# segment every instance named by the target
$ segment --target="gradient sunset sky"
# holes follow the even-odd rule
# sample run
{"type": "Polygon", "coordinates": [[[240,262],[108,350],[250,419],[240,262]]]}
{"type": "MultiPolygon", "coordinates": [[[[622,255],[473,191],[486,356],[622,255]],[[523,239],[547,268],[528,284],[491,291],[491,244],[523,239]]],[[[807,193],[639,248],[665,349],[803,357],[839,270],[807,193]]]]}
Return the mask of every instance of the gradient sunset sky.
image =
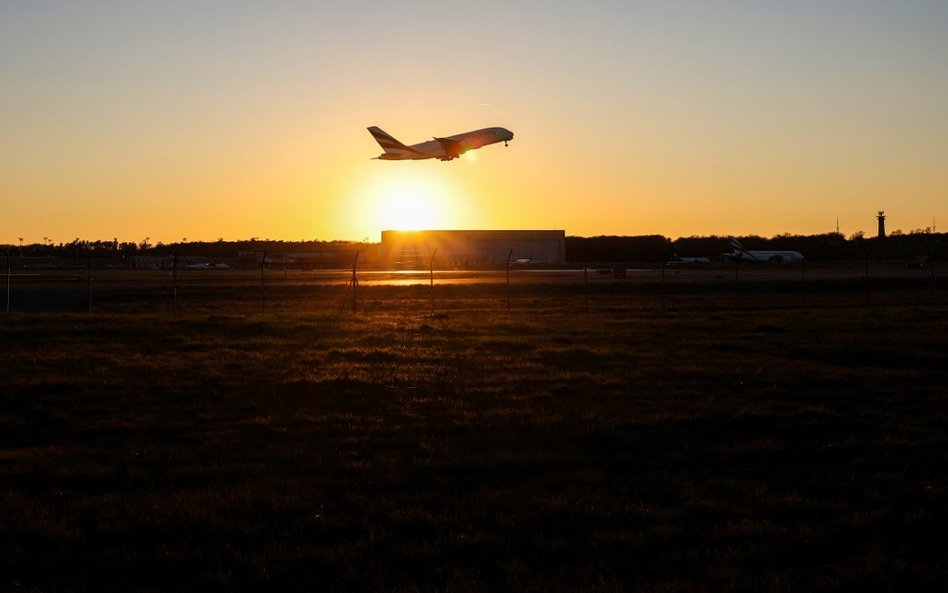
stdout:
{"type": "Polygon", "coordinates": [[[262,238],[379,240],[379,231],[390,228],[564,229],[571,235],[808,234],[830,232],[874,231],[876,210],[886,210],[889,230],[948,226],[948,2],[942,0],[700,1],[432,1],[294,2],[3,0],[0,11],[0,243],[110,239],[164,241],[262,238]],[[491,145],[452,161],[386,162],[370,159],[382,152],[365,128],[376,124],[407,144],[488,126],[504,126],[516,134],[509,147],[491,145]]]}

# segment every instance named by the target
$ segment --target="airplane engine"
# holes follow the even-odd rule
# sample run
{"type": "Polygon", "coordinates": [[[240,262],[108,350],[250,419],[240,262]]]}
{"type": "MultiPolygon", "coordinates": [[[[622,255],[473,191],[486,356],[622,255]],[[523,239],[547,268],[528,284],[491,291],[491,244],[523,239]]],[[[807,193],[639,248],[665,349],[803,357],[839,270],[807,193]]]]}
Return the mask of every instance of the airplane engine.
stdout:
{"type": "Polygon", "coordinates": [[[441,157],[441,160],[450,160],[458,157],[463,153],[460,141],[444,138],[436,138],[434,139],[439,142],[442,148],[446,153],[444,157],[441,157]]]}

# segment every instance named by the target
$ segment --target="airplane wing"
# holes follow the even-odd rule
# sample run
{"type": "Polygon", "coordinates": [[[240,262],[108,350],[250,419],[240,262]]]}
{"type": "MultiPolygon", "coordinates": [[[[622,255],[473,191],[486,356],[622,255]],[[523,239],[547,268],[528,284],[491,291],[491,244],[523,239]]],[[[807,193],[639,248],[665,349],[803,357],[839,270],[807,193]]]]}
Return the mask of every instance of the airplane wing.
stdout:
{"type": "Polygon", "coordinates": [[[446,155],[440,159],[444,160],[448,160],[459,157],[463,151],[460,141],[448,138],[441,138],[435,137],[434,139],[440,144],[446,155]]]}

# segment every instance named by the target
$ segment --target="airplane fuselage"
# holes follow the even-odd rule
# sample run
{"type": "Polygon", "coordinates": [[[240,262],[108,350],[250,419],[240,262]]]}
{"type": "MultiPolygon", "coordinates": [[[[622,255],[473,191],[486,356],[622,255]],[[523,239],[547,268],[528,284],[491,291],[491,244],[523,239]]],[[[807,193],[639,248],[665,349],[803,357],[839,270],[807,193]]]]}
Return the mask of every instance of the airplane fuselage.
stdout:
{"type": "Polygon", "coordinates": [[[513,139],[513,133],[503,127],[491,127],[445,137],[437,137],[431,140],[411,145],[403,144],[379,128],[374,126],[367,128],[384,151],[377,159],[384,160],[419,160],[435,158],[442,160],[451,160],[458,157],[466,152],[491,144],[502,142],[506,143],[513,139]]]}
{"type": "Polygon", "coordinates": [[[753,262],[784,263],[796,263],[804,261],[804,257],[800,252],[785,250],[762,250],[750,251],[745,249],[738,239],[732,236],[728,236],[732,247],[732,253],[723,255],[733,260],[753,262]]]}
{"type": "Polygon", "coordinates": [[[804,257],[801,253],[794,251],[744,251],[730,256],[744,261],[777,263],[796,263],[804,261],[804,257]]]}

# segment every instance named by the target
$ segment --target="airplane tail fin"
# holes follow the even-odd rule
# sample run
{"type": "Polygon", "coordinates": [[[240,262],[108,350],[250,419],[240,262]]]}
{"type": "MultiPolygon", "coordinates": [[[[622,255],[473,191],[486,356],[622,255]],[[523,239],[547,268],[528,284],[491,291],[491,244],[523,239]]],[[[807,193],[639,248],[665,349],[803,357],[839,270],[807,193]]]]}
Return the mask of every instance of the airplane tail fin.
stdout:
{"type": "Polygon", "coordinates": [[[384,152],[376,159],[387,160],[420,159],[432,157],[413,148],[405,145],[377,126],[367,128],[379,145],[383,148],[384,152]]]}
{"type": "Polygon", "coordinates": [[[746,251],[741,243],[733,236],[729,236],[730,243],[734,254],[737,255],[744,253],[746,251]]]}
{"type": "Polygon", "coordinates": [[[399,153],[399,151],[410,151],[408,147],[380,128],[376,126],[372,126],[367,128],[377,142],[383,149],[385,153],[399,153]]]}

